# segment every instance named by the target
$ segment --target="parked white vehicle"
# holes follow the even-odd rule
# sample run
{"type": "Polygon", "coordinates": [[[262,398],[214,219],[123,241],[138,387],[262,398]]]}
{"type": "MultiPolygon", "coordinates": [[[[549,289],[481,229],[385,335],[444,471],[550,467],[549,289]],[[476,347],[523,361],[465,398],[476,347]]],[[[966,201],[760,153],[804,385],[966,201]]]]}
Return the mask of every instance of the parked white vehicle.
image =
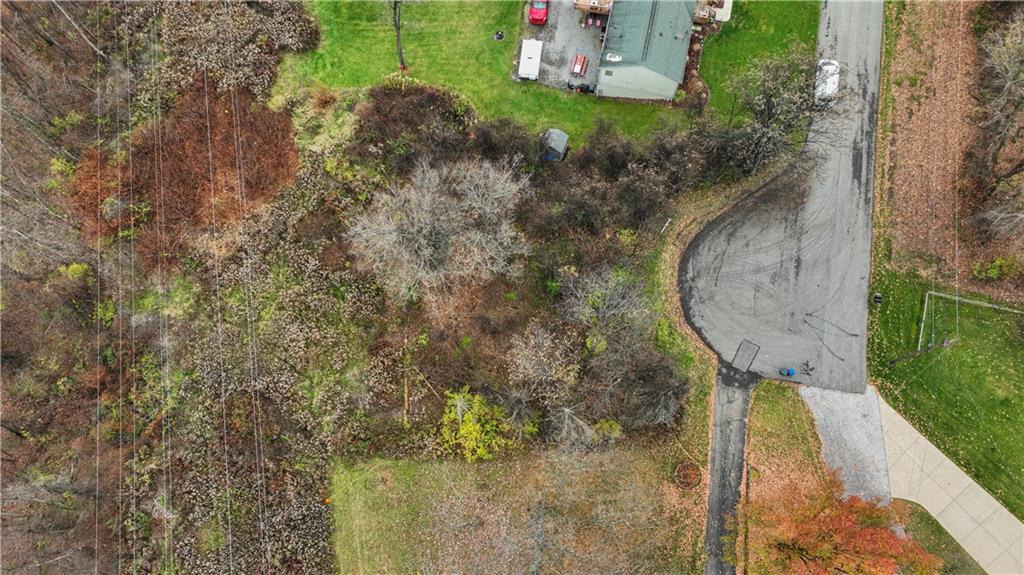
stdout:
{"type": "Polygon", "coordinates": [[[526,80],[537,80],[539,75],[540,66],[543,42],[539,40],[529,39],[523,39],[521,47],[519,65],[517,74],[518,78],[526,80]]]}
{"type": "Polygon", "coordinates": [[[823,59],[818,62],[815,84],[815,102],[819,105],[827,105],[834,102],[838,93],[840,82],[840,66],[837,61],[829,59],[823,59]]]}

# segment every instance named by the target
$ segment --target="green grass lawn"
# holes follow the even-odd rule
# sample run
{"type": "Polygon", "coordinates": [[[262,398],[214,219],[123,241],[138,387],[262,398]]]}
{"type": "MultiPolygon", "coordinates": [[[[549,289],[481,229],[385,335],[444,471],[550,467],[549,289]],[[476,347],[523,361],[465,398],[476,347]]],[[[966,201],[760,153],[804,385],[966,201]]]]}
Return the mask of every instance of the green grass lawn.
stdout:
{"type": "MultiPolygon", "coordinates": [[[[618,101],[568,93],[531,82],[515,82],[511,78],[522,29],[522,2],[506,0],[486,1],[425,1],[406,4],[403,9],[403,46],[410,75],[428,83],[447,86],[466,96],[483,118],[512,117],[537,132],[553,126],[562,128],[578,141],[592,130],[598,118],[605,118],[629,136],[644,136],[666,124],[681,125],[689,122],[686,112],[661,105],[618,101]],[[490,37],[497,29],[506,32],[505,40],[499,43],[490,37]]],[[[359,88],[371,85],[398,69],[390,7],[386,2],[315,0],[311,5],[321,24],[321,43],[314,52],[287,56],[282,64],[278,90],[292,88],[298,83],[318,82],[331,87],[359,88]]],[[[727,78],[763,54],[783,49],[794,39],[811,47],[815,43],[819,11],[818,2],[760,2],[748,0],[735,5],[732,18],[718,35],[707,42],[701,70],[712,89],[711,108],[727,114],[732,100],[724,88],[727,78]]]]}
{"type": "Polygon", "coordinates": [[[928,511],[916,503],[905,500],[901,502],[909,507],[910,513],[905,527],[909,534],[930,553],[942,558],[944,564],[941,573],[945,575],[983,575],[985,572],[928,511]]]}
{"type": "Polygon", "coordinates": [[[738,0],[734,3],[730,21],[724,23],[721,31],[706,41],[701,63],[701,77],[709,86],[711,94],[709,108],[723,117],[728,117],[733,106],[734,99],[727,89],[730,77],[746,69],[756,58],[785,50],[796,42],[812,49],[816,45],[820,8],[820,3],[816,1],[784,1],[738,0]]]}
{"type": "Polygon", "coordinates": [[[773,463],[783,466],[787,462],[791,465],[823,478],[825,473],[821,452],[821,445],[815,430],[813,417],[796,390],[794,386],[782,382],[767,380],[758,384],[752,394],[748,422],[748,440],[753,450],[773,463]]]}
{"type": "MultiPolygon", "coordinates": [[[[883,266],[875,269],[871,290],[884,294],[885,302],[871,310],[868,358],[870,371],[884,397],[918,429],[1018,517],[1024,517],[1024,444],[1024,316],[967,304],[959,305],[959,333],[957,337],[956,308],[951,300],[932,298],[925,324],[924,344],[960,337],[958,342],[946,348],[938,348],[889,366],[890,361],[917,349],[924,297],[931,285],[915,274],[892,271],[883,266]]],[[[963,294],[974,299],[985,298],[963,294]]]]}
{"type": "MultiPolygon", "coordinates": [[[[403,46],[410,75],[428,83],[447,86],[465,95],[483,118],[512,117],[536,131],[555,126],[564,130],[577,141],[591,130],[599,116],[611,121],[626,134],[644,136],[665,123],[686,123],[688,119],[684,112],[656,104],[649,105],[608,100],[544,87],[534,82],[514,82],[512,77],[521,31],[522,2],[501,0],[484,2],[448,1],[410,2],[403,7],[403,46]],[[497,29],[506,32],[505,41],[495,41],[490,37],[497,29]]],[[[289,55],[281,66],[281,88],[311,79],[332,87],[358,88],[376,83],[383,77],[397,71],[395,41],[389,4],[377,1],[340,2],[328,0],[318,0],[312,4],[321,25],[321,43],[317,50],[307,54],[289,55]]]]}
{"type": "MultiPolygon", "coordinates": [[[[591,561],[599,573],[605,546],[614,547],[632,561],[670,572],[697,570],[703,550],[699,519],[670,506],[679,500],[667,486],[680,453],[676,446],[644,446],[630,445],[592,453],[542,452],[525,453],[486,463],[467,463],[460,460],[410,461],[377,460],[359,463],[339,463],[334,474],[332,496],[335,550],[340,574],[451,572],[453,563],[468,572],[518,571],[539,557],[544,569],[560,570],[572,564],[564,561],[591,561]]],[[[702,513],[703,490],[682,493],[702,513]]]]}
{"type": "Polygon", "coordinates": [[[339,466],[334,476],[332,488],[332,502],[334,521],[334,544],[340,573],[380,573],[385,572],[408,573],[415,572],[419,563],[419,551],[425,544],[423,533],[415,527],[420,517],[426,513],[425,506],[430,500],[423,495],[435,493],[440,487],[431,484],[430,464],[412,461],[373,461],[361,465],[351,466],[339,466]]]}

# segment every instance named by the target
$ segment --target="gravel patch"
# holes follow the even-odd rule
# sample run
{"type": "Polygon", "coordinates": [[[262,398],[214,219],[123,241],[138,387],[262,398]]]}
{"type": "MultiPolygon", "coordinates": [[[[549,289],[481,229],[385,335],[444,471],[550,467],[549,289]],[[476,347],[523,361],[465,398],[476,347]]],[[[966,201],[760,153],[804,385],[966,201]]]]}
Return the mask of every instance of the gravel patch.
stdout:
{"type": "Polygon", "coordinates": [[[544,42],[538,81],[542,84],[559,89],[566,89],[569,82],[575,85],[588,84],[592,87],[596,86],[601,50],[601,30],[596,28],[583,28],[580,24],[582,13],[574,9],[572,0],[549,0],[548,23],[544,26],[536,26],[528,25],[529,31],[525,36],[540,40],[544,42]],[[577,52],[588,57],[589,62],[586,74],[583,78],[571,76],[570,65],[577,52]]]}
{"type": "Polygon", "coordinates": [[[847,393],[834,390],[801,386],[799,392],[814,416],[818,433],[822,443],[824,459],[829,468],[840,472],[845,485],[845,495],[856,495],[862,498],[879,498],[887,503],[890,499],[889,479],[886,461],[878,394],[873,387],[868,386],[865,393],[847,393]]]}

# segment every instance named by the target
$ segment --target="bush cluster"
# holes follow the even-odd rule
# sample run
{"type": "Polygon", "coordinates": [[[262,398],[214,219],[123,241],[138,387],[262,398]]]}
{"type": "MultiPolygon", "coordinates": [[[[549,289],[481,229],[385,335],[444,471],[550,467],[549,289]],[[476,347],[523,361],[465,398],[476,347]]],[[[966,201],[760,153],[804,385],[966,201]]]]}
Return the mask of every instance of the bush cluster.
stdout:
{"type": "Polygon", "coordinates": [[[157,38],[168,54],[151,73],[140,90],[144,106],[147,99],[152,106],[156,93],[171,93],[188,85],[195,76],[206,73],[224,90],[239,88],[250,92],[261,100],[268,95],[274,80],[277,64],[283,51],[300,51],[316,47],[320,31],[302,3],[283,0],[258,0],[254,2],[126,2],[121,5],[122,32],[141,49],[157,38]]]}

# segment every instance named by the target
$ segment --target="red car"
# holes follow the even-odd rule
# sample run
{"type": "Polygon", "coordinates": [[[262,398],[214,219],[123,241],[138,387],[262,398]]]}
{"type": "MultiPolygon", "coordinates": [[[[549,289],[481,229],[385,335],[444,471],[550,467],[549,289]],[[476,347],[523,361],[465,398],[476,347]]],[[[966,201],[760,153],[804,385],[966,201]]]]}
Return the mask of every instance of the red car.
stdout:
{"type": "Polygon", "coordinates": [[[529,14],[529,22],[534,25],[542,25],[546,24],[548,17],[548,0],[531,0],[529,14]]]}

